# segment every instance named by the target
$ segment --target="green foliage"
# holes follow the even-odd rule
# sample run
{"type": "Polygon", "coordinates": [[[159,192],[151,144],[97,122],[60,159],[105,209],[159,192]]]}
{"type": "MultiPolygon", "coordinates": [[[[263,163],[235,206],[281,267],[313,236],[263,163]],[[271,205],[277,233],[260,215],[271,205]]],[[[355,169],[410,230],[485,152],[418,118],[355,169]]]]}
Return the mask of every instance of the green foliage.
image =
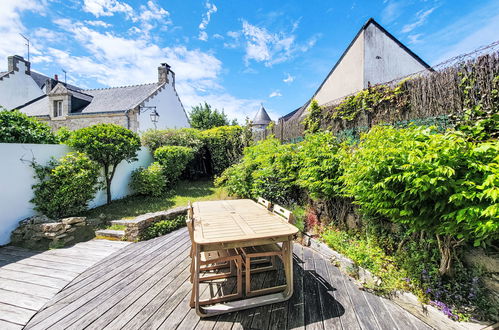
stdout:
{"type": "Polygon", "coordinates": [[[191,127],[202,130],[210,129],[215,127],[226,126],[230,124],[227,117],[223,111],[220,112],[216,109],[212,109],[211,105],[210,105],[205,102],[204,105],[202,104],[193,107],[189,115],[191,127]]]}
{"type": "Polygon", "coordinates": [[[39,182],[32,187],[34,191],[34,197],[31,201],[35,206],[36,210],[50,217],[57,218],[76,215],[80,212],[86,210],[88,202],[94,198],[98,187],[99,165],[82,153],[74,152],[62,157],[59,161],[51,160],[47,166],[43,166],[35,163],[33,165],[37,178],[39,182]]]}
{"type": "Polygon", "coordinates": [[[298,152],[298,158],[301,164],[298,175],[297,184],[308,192],[310,196],[315,199],[326,199],[340,195],[339,166],[341,159],[338,153],[339,145],[333,134],[329,132],[321,132],[319,133],[306,135],[305,140],[299,145],[298,152]]]}
{"type": "MultiPolygon", "coordinates": [[[[443,260],[451,255],[449,249],[465,241],[472,241],[476,246],[498,237],[499,223],[499,187],[499,142],[475,143],[470,142],[461,134],[450,132],[439,134],[434,132],[431,128],[417,127],[398,129],[386,126],[374,128],[362,137],[358,147],[350,153],[344,152],[347,161],[342,163],[346,194],[355,198],[355,203],[359,204],[363,213],[370,215],[387,217],[390,221],[407,225],[410,231],[425,231],[438,237],[443,236],[441,249],[443,260]]],[[[450,270],[441,268],[441,273],[450,270]]]]}
{"type": "Polygon", "coordinates": [[[181,227],[185,226],[186,220],[186,216],[179,216],[173,219],[159,221],[154,223],[147,228],[141,238],[141,240],[147,240],[167,234],[181,227]]]}
{"type": "Polygon", "coordinates": [[[192,160],[194,156],[194,152],[192,148],[179,146],[165,146],[157,149],[154,153],[154,157],[159,163],[163,168],[163,172],[167,183],[172,184],[176,182],[186,167],[188,163],[192,160]]]}
{"type": "Polygon", "coordinates": [[[149,167],[145,168],[141,167],[133,171],[131,177],[130,186],[135,193],[143,195],[158,196],[164,193],[166,188],[167,182],[164,175],[164,169],[162,165],[158,162],[153,162],[149,167]]]}
{"type": "Polygon", "coordinates": [[[321,124],[322,117],[323,117],[321,108],[316,100],[312,100],[312,101],[309,108],[309,113],[303,122],[305,129],[305,133],[315,133],[319,131],[321,124]]]}
{"type": "Polygon", "coordinates": [[[58,140],[48,125],[26,115],[17,110],[11,111],[0,109],[0,143],[23,143],[46,144],[57,144],[58,140]]]}
{"type": "Polygon", "coordinates": [[[190,128],[179,128],[181,129],[148,130],[142,134],[141,138],[142,140],[142,144],[148,147],[153,152],[160,147],[165,146],[179,146],[190,147],[197,153],[203,146],[203,137],[201,133],[198,129],[190,128]]]}
{"type": "Polygon", "coordinates": [[[297,178],[299,165],[296,155],[296,146],[291,144],[283,145],[276,138],[268,138],[251,147],[246,148],[244,152],[244,157],[241,162],[227,169],[216,181],[218,185],[226,187],[229,194],[241,197],[249,197],[253,198],[261,196],[274,202],[286,205],[290,205],[299,198],[299,189],[295,183],[297,178]]]}
{"type": "Polygon", "coordinates": [[[107,199],[108,205],[112,200],[110,187],[117,167],[120,162],[125,161],[131,162],[136,160],[137,153],[140,148],[140,139],[137,134],[123,127],[113,124],[97,124],[74,131],[69,139],[66,143],[79,151],[86,153],[90,158],[103,166],[106,185],[107,199]]]}
{"type": "Polygon", "coordinates": [[[476,89],[476,78],[474,73],[461,73],[461,81],[459,86],[463,92],[464,98],[464,112],[463,116],[459,118],[456,128],[466,133],[474,140],[485,140],[499,137],[499,76],[494,77],[492,81],[493,88],[491,92],[491,106],[487,107],[484,103],[484,95],[477,101],[473,100],[472,95],[476,89]]]}
{"type": "Polygon", "coordinates": [[[70,138],[72,133],[73,132],[66,127],[64,126],[62,127],[60,127],[55,133],[55,134],[57,138],[60,143],[66,143],[70,138]]]}
{"type": "Polygon", "coordinates": [[[202,132],[203,137],[210,156],[210,162],[213,174],[219,175],[227,168],[237,162],[241,158],[243,149],[242,128],[239,126],[222,126],[211,129],[202,132]]]}

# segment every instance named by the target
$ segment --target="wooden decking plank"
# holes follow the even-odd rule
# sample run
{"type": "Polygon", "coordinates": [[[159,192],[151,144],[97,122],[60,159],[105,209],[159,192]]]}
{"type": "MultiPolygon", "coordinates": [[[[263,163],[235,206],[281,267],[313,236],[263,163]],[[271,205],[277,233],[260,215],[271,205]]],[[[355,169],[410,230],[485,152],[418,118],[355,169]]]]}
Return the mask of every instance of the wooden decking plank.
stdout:
{"type": "Polygon", "coordinates": [[[67,284],[66,280],[45,276],[27,273],[22,273],[15,271],[0,268],[0,281],[4,279],[9,279],[30,284],[36,283],[37,285],[57,289],[61,289],[67,284]]]}
{"type": "Polygon", "coordinates": [[[90,320],[92,327],[99,328],[121,328],[133,318],[155,297],[179,275],[179,268],[181,271],[188,262],[185,257],[186,252],[178,254],[178,256],[172,255],[172,259],[166,259],[161,263],[157,263],[157,267],[151,268],[148,272],[143,274],[144,281],[138,282],[134,285],[127,286],[123,293],[114,296],[105,303],[111,303],[111,308],[106,310],[100,307],[100,314],[98,319],[94,320],[90,320]],[[120,301],[115,299],[123,296],[120,301]]]}
{"type": "MultiPolygon", "coordinates": [[[[287,315],[288,309],[288,304],[289,300],[284,302],[277,303],[270,306],[271,310],[269,326],[269,329],[273,329],[278,330],[286,328],[288,313],[287,315]]],[[[277,271],[277,278],[280,279],[285,277],[282,264],[277,271]]]]}
{"type": "Polygon", "coordinates": [[[328,272],[325,264],[327,261],[322,256],[315,252],[314,253],[314,263],[319,294],[319,298],[321,309],[321,313],[323,317],[324,329],[342,329],[340,318],[340,308],[339,304],[334,297],[334,291],[336,290],[330,283],[328,272]]]}
{"type": "MultiPolygon", "coordinates": [[[[28,328],[31,327],[38,329],[43,329],[56,323],[66,324],[75,317],[81,317],[84,310],[93,305],[96,301],[90,304],[88,302],[97,297],[103,299],[121,290],[126,288],[127,285],[138,277],[144,272],[166,258],[185,242],[187,238],[185,237],[180,239],[179,245],[174,245],[163,251],[157,254],[146,256],[138,256],[140,259],[132,261],[128,266],[109,278],[104,279],[104,285],[99,284],[90,289],[84,288],[75,292],[69,296],[67,296],[60,300],[55,305],[51,305],[35,316],[35,318],[28,324],[28,328]],[[46,318],[41,314],[48,314],[46,318]],[[57,310],[51,313],[52,308],[57,310]],[[61,304],[64,307],[60,308],[61,304]],[[42,320],[39,320],[41,316],[42,320]]],[[[103,280],[102,276],[99,280],[103,280]]]]}
{"type": "Polygon", "coordinates": [[[343,329],[353,330],[362,329],[357,318],[355,307],[346,288],[345,279],[346,275],[342,274],[340,270],[328,261],[326,261],[326,268],[328,272],[329,278],[329,283],[336,289],[333,293],[334,298],[338,302],[337,306],[338,312],[343,329]]]}
{"type": "Polygon", "coordinates": [[[324,329],[322,317],[317,282],[315,276],[313,250],[306,248],[304,250],[304,262],[303,266],[304,270],[304,274],[303,278],[304,284],[304,301],[306,313],[305,314],[305,325],[307,329],[324,329]]]}
{"type": "Polygon", "coordinates": [[[0,303],[0,319],[9,322],[19,324],[25,324],[26,321],[30,319],[30,317],[36,313],[36,311],[15,306],[2,303],[0,303]]]}
{"type": "Polygon", "coordinates": [[[347,291],[354,306],[355,312],[357,315],[357,319],[360,324],[362,329],[380,329],[376,321],[376,319],[363,294],[359,288],[353,283],[351,279],[346,277],[347,276],[342,276],[347,291]]]}
{"type": "Polygon", "coordinates": [[[64,280],[68,282],[75,278],[78,274],[78,273],[46,268],[44,268],[37,266],[33,266],[22,264],[16,263],[14,262],[10,263],[4,260],[0,260],[0,266],[1,268],[18,272],[38,275],[47,276],[64,280]]]}
{"type": "MultiPolygon", "coordinates": [[[[191,308],[189,305],[191,294],[192,289],[192,285],[189,280],[187,280],[189,283],[187,292],[182,300],[172,312],[157,329],[177,329],[191,310],[191,308]]],[[[191,327],[191,329],[193,328],[195,327],[191,327]]],[[[198,316],[193,316],[196,317],[198,316]]]]}
{"type": "MultiPolygon", "coordinates": [[[[255,329],[267,329],[270,321],[271,311],[270,305],[264,305],[266,306],[261,306],[254,309],[254,314],[252,322],[251,327],[255,329]]],[[[273,286],[277,279],[277,273],[274,271],[270,272],[267,272],[264,282],[263,287],[269,287],[273,286]]]]}
{"type": "Polygon", "coordinates": [[[34,296],[51,299],[60,289],[56,289],[23,282],[11,280],[12,279],[2,279],[0,282],[0,289],[16,292],[34,295],[34,296]]]}
{"type": "Polygon", "coordinates": [[[67,286],[64,292],[67,293],[80,287],[88,286],[89,282],[93,282],[93,277],[97,277],[106,276],[109,272],[110,268],[116,269],[121,268],[132,260],[136,259],[138,255],[147,255],[152,253],[157,249],[162,247],[163,245],[175,243],[180,237],[186,233],[186,229],[180,229],[164,236],[163,235],[159,241],[158,238],[133,244],[128,248],[120,250],[99,262],[94,265],[94,266],[83,273],[67,286]]]}
{"type": "Polygon", "coordinates": [[[43,268],[56,270],[60,270],[66,272],[80,273],[88,267],[82,265],[66,264],[61,261],[61,262],[34,259],[30,258],[20,258],[0,253],[0,266],[2,263],[2,261],[9,263],[13,263],[43,268]]]}
{"type": "Polygon", "coordinates": [[[425,323],[413,315],[409,313],[396,304],[389,300],[383,299],[383,303],[392,316],[399,329],[403,330],[407,329],[428,330],[433,329],[425,323]]]}
{"type": "Polygon", "coordinates": [[[23,327],[23,325],[17,324],[0,319],[0,329],[5,330],[21,330],[23,327]]]}
{"type": "Polygon", "coordinates": [[[364,296],[372,311],[376,318],[378,324],[381,329],[398,329],[398,327],[392,316],[392,315],[383,302],[381,297],[375,295],[369,292],[363,291],[364,296]]]}
{"type": "Polygon", "coordinates": [[[86,267],[93,265],[94,263],[89,261],[83,260],[75,260],[75,258],[60,256],[48,255],[42,252],[40,253],[27,253],[22,249],[14,249],[0,248],[0,255],[7,255],[20,258],[27,258],[35,260],[49,261],[56,262],[60,262],[66,264],[88,266],[86,267]]]}
{"type": "Polygon", "coordinates": [[[13,305],[19,307],[32,310],[37,311],[50,299],[47,298],[43,298],[23,293],[16,292],[0,289],[0,303],[13,305]]]}
{"type": "Polygon", "coordinates": [[[287,329],[305,329],[305,319],[303,283],[303,278],[304,272],[302,267],[303,265],[303,246],[298,244],[293,244],[293,248],[294,258],[293,256],[294,291],[293,295],[288,302],[288,310],[287,329]]]}

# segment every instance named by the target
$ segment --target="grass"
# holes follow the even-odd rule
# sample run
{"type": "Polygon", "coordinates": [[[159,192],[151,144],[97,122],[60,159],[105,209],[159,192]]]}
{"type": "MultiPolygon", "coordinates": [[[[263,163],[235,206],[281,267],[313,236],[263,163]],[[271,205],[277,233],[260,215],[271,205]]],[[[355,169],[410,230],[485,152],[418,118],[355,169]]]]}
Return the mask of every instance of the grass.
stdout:
{"type": "Polygon", "coordinates": [[[124,225],[120,225],[114,224],[108,227],[107,228],[107,229],[114,230],[125,230],[126,228],[126,226],[124,225]]]}
{"type": "Polygon", "coordinates": [[[156,197],[144,196],[132,196],[113,201],[110,205],[101,206],[87,211],[81,215],[90,218],[97,218],[100,214],[104,214],[108,220],[131,219],[139,215],[151,212],[155,212],[181,206],[187,205],[189,201],[193,202],[197,201],[212,200],[227,199],[227,194],[223,188],[215,188],[211,180],[190,181],[183,181],[179,182],[174,190],[163,196],[156,197]]]}

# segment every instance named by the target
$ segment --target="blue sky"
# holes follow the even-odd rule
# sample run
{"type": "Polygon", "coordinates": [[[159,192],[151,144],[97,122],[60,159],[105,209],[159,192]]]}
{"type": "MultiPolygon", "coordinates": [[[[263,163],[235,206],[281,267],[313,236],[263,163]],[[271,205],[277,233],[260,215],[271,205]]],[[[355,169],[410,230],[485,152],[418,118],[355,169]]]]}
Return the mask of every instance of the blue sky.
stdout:
{"type": "Polygon", "coordinates": [[[68,82],[87,88],[129,85],[156,81],[159,62],[168,62],[176,73],[178,93],[187,110],[192,106],[204,101],[224,110],[230,116],[242,120],[246,115],[253,116],[262,101],[273,119],[297,108],[310,98],[357,32],[369,17],[373,17],[395,36],[430,64],[436,64],[448,58],[471,50],[499,39],[499,1],[418,0],[324,1],[279,1],[275,0],[229,1],[195,1],[69,0],[0,0],[0,71],[6,70],[8,55],[18,54],[26,56],[26,48],[19,32],[30,37],[32,69],[50,76],[57,74],[62,77],[62,68],[68,72],[68,82]]]}

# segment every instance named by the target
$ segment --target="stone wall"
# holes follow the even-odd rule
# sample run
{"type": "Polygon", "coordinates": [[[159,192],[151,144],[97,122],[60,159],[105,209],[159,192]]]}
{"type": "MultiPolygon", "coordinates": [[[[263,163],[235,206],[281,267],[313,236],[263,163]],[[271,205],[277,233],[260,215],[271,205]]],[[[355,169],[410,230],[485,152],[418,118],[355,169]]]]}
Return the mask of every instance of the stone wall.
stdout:
{"type": "Polygon", "coordinates": [[[70,131],[100,123],[106,123],[115,124],[130,129],[135,132],[139,130],[139,125],[137,115],[135,112],[129,112],[128,116],[123,112],[118,113],[93,114],[77,115],[70,115],[63,117],[52,118],[46,117],[38,117],[39,120],[47,123],[55,131],[62,127],[67,127],[70,131]]]}
{"type": "Polygon", "coordinates": [[[130,220],[113,220],[111,224],[122,225],[126,226],[124,239],[128,241],[136,241],[140,240],[140,239],[147,228],[154,223],[159,221],[172,219],[178,216],[187,214],[188,207],[184,206],[171,209],[164,211],[149,213],[138,216],[134,219],[130,220]]]}
{"type": "Polygon", "coordinates": [[[17,246],[25,247],[30,249],[43,250],[50,248],[62,247],[66,245],[88,240],[94,238],[94,233],[92,228],[88,226],[85,217],[71,217],[62,219],[55,221],[45,216],[34,216],[21,221],[18,228],[12,232],[11,239],[11,244],[17,246]]]}

